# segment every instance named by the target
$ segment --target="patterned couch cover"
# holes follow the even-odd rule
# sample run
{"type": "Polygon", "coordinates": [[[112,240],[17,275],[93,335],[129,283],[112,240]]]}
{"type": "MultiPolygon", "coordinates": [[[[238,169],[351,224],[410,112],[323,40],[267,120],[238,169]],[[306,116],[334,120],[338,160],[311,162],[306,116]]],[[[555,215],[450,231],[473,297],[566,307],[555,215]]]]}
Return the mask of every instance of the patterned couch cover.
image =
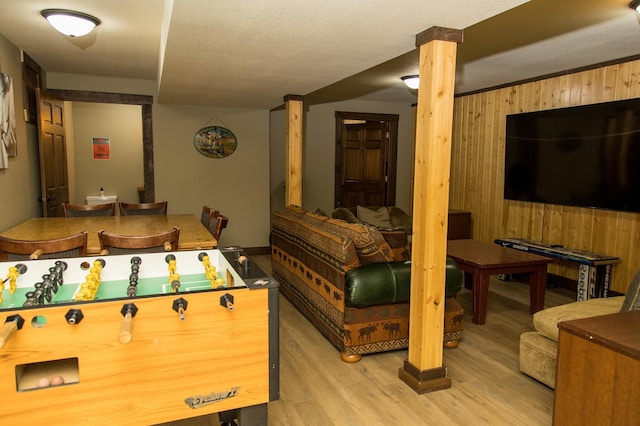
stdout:
{"type": "Polygon", "coordinates": [[[407,348],[409,329],[409,303],[384,304],[359,308],[345,307],[345,275],[348,270],[370,263],[397,261],[392,250],[376,228],[361,224],[349,224],[341,220],[315,214],[290,205],[286,209],[272,213],[272,259],[273,275],[280,284],[280,291],[345,355],[349,357],[371,353],[407,348]]]}

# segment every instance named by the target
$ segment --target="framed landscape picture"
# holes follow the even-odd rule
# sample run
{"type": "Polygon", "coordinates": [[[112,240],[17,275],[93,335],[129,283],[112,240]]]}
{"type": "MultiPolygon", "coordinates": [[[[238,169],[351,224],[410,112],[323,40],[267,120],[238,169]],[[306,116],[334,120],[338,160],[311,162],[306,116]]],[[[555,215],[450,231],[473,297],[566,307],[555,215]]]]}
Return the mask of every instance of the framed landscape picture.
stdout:
{"type": "Polygon", "coordinates": [[[223,127],[215,126],[201,128],[194,136],[194,146],[199,153],[210,158],[224,158],[232,154],[237,149],[237,140],[235,136],[230,130],[223,127]]]}

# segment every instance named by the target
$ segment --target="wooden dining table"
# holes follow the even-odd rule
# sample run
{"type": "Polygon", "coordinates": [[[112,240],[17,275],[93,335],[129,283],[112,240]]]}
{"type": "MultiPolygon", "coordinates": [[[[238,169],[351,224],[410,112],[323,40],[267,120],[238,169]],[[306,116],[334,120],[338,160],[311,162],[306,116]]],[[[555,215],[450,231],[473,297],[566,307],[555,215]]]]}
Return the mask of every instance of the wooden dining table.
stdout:
{"type": "Polygon", "coordinates": [[[175,227],[180,227],[178,250],[192,250],[217,248],[217,241],[195,215],[183,214],[181,215],[154,215],[71,217],[67,218],[61,217],[33,218],[1,233],[4,237],[23,240],[43,240],[64,237],[84,231],[88,231],[88,242],[87,249],[88,255],[96,255],[100,253],[100,243],[98,237],[98,231],[103,230],[118,234],[138,236],[153,234],[169,230],[175,227]]]}

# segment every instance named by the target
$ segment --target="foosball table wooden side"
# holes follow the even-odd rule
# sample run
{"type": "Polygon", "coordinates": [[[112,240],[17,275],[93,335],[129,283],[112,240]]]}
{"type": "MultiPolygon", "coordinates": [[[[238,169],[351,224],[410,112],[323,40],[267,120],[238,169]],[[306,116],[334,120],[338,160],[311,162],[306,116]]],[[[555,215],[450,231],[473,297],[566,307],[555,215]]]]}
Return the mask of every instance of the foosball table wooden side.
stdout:
{"type": "Polygon", "coordinates": [[[238,288],[231,290],[162,295],[152,297],[60,305],[0,312],[1,322],[19,315],[24,321],[0,349],[0,389],[3,405],[0,415],[0,424],[42,424],[64,422],[74,424],[152,424],[263,404],[270,401],[269,358],[269,298],[267,289],[238,288]],[[132,303],[136,308],[130,324],[131,339],[129,343],[121,343],[122,324],[125,319],[126,305],[132,303]],[[82,311],[82,319],[71,325],[68,320],[69,310],[82,311]],[[183,321],[175,308],[179,297],[187,302],[183,321]],[[233,309],[222,305],[221,298],[225,293],[233,295],[233,309]]]}

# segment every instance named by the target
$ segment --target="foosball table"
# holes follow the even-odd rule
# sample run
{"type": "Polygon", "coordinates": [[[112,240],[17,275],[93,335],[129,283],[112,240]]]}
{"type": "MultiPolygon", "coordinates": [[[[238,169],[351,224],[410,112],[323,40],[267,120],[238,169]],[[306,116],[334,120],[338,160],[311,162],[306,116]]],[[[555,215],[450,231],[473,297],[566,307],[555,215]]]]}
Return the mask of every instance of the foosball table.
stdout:
{"type": "Polygon", "coordinates": [[[0,412],[0,425],[52,423],[83,424],[153,424],[215,413],[246,420],[250,424],[266,424],[267,403],[279,398],[278,309],[278,284],[259,269],[240,249],[188,251],[0,262],[0,376],[0,391],[3,403],[0,412]]]}

